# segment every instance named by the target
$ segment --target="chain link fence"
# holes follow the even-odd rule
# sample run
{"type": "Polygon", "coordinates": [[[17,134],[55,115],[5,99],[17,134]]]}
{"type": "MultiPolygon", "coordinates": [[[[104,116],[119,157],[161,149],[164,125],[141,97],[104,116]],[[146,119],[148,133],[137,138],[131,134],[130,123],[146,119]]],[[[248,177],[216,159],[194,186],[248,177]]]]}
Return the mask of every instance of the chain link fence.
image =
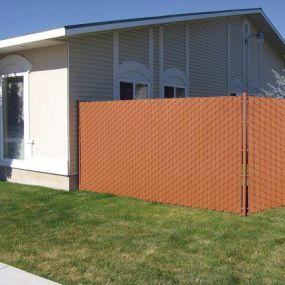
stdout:
{"type": "Polygon", "coordinates": [[[145,200],[235,213],[244,215],[279,206],[285,205],[285,100],[251,97],[245,95],[238,97],[222,97],[171,99],[105,102],[83,102],[79,103],[80,131],[80,189],[137,198],[145,200]]]}
{"type": "Polygon", "coordinates": [[[242,148],[241,129],[242,114],[241,109],[241,97],[217,97],[211,98],[166,99],[106,102],[86,102],[80,103],[80,189],[132,197],[151,201],[239,213],[241,212],[241,152],[242,148]]]}
{"type": "Polygon", "coordinates": [[[255,212],[285,205],[285,100],[253,97],[249,97],[248,108],[248,196],[249,212],[255,212]]]}

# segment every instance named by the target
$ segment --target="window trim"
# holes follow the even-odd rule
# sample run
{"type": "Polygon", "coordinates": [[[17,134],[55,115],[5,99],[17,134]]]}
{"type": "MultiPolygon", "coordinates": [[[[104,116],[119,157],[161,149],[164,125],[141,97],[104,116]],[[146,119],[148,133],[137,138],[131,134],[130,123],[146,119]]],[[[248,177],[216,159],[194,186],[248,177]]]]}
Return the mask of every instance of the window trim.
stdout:
{"type": "Polygon", "coordinates": [[[163,98],[166,99],[180,99],[187,98],[187,88],[186,86],[178,85],[164,84],[163,87],[163,98]],[[174,88],[174,96],[176,97],[170,98],[165,98],[165,87],[169,87],[174,88]],[[185,97],[179,98],[181,97],[177,98],[176,95],[176,89],[179,88],[186,90],[185,91],[185,97]]]}
{"type": "Polygon", "coordinates": [[[118,62],[116,65],[116,71],[114,75],[114,92],[113,99],[116,100],[120,100],[120,87],[119,85],[121,81],[125,82],[134,83],[134,82],[138,83],[147,84],[149,88],[148,89],[148,98],[153,98],[153,94],[149,93],[152,91],[153,87],[153,78],[152,78],[150,69],[145,65],[136,61],[126,61],[120,64],[118,62]]]}
{"type": "Polygon", "coordinates": [[[0,134],[0,160],[1,164],[8,165],[6,164],[16,167],[21,165],[31,157],[31,149],[29,145],[31,146],[30,139],[30,121],[29,98],[29,92],[28,94],[29,86],[29,71],[24,72],[12,73],[1,74],[0,77],[0,134]],[[23,93],[23,97],[24,119],[24,160],[18,159],[12,159],[4,158],[3,148],[4,146],[3,136],[4,138],[3,129],[3,116],[2,93],[2,78],[16,77],[18,76],[23,77],[23,86],[24,84],[23,93]]]}
{"type": "MultiPolygon", "coordinates": [[[[133,97],[135,94],[135,85],[138,84],[142,84],[147,85],[148,90],[148,94],[146,95],[148,95],[146,99],[149,99],[150,97],[150,83],[148,82],[139,81],[135,80],[130,80],[120,79],[119,82],[119,99],[120,101],[124,101],[120,99],[121,98],[120,89],[120,84],[122,83],[126,83],[133,84],[133,97]]],[[[133,98],[132,100],[146,100],[144,99],[137,99],[133,98]]]]}

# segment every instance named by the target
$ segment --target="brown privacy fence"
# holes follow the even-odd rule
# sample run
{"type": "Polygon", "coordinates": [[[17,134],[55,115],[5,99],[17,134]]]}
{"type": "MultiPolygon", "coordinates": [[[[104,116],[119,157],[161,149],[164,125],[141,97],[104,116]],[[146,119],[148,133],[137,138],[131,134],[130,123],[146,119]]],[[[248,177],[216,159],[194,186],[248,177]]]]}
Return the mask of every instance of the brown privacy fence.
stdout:
{"type": "Polygon", "coordinates": [[[221,97],[197,98],[104,102],[83,102],[79,103],[80,167],[80,189],[133,197],[151,201],[244,214],[278,206],[285,205],[285,182],[283,176],[285,168],[285,101],[274,99],[267,99],[243,96],[245,97],[221,97]]]}
{"type": "Polygon", "coordinates": [[[285,100],[251,97],[249,97],[248,116],[248,194],[249,212],[255,212],[285,205],[285,100]]]}

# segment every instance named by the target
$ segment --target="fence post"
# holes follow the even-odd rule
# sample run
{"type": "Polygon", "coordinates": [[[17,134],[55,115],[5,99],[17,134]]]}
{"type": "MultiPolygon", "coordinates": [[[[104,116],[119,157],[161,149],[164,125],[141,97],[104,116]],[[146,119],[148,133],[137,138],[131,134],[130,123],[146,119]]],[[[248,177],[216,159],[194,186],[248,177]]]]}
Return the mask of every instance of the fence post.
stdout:
{"type": "Polygon", "coordinates": [[[242,96],[242,213],[245,217],[248,213],[248,95],[245,91],[242,96]]]}

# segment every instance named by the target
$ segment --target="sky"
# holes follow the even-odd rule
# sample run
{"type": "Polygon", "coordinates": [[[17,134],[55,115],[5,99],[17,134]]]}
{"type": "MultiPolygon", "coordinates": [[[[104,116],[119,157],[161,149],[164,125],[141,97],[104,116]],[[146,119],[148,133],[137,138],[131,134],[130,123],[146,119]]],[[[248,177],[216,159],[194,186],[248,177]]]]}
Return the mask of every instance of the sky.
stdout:
{"type": "Polygon", "coordinates": [[[254,8],[262,8],[283,37],[285,39],[285,0],[16,0],[10,1],[4,0],[0,0],[0,35],[0,39],[6,38],[43,30],[61,27],[66,25],[102,21],[132,18],[164,15],[182,13],[187,13],[233,9],[254,8]]]}

